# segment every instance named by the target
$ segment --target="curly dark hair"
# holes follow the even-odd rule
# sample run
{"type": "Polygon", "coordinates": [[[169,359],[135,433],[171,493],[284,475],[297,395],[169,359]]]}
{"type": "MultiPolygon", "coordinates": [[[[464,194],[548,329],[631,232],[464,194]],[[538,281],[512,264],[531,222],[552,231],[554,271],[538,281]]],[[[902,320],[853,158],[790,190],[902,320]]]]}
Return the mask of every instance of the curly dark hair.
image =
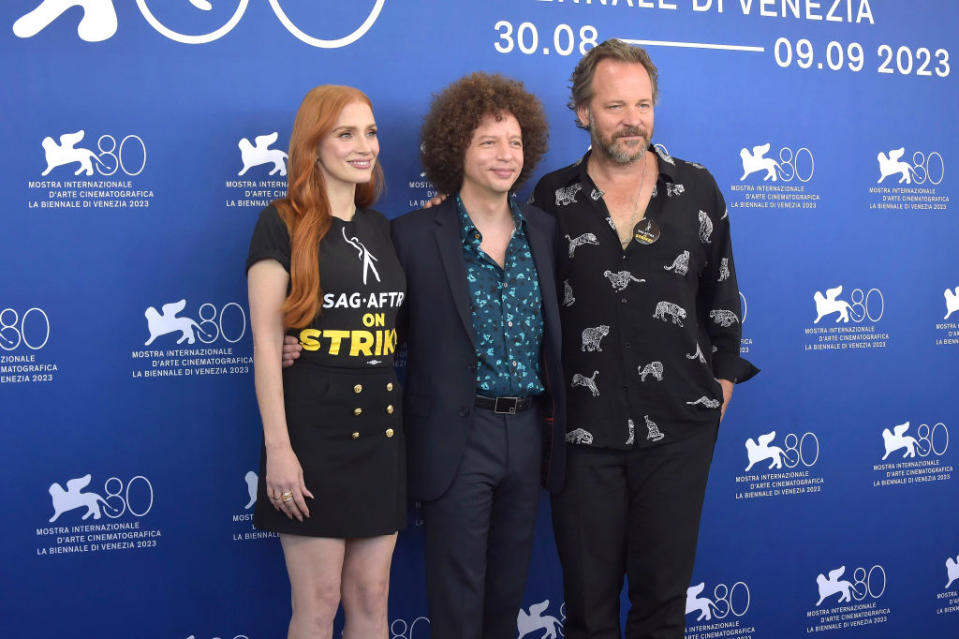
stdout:
{"type": "Polygon", "coordinates": [[[427,176],[439,192],[451,194],[460,190],[464,177],[464,165],[465,153],[480,122],[488,115],[512,114],[518,122],[522,131],[524,160],[522,171],[513,186],[514,191],[528,178],[548,148],[548,126],[542,105],[538,98],[525,90],[522,82],[501,75],[476,72],[459,79],[434,96],[422,127],[420,151],[421,162],[427,176]]]}

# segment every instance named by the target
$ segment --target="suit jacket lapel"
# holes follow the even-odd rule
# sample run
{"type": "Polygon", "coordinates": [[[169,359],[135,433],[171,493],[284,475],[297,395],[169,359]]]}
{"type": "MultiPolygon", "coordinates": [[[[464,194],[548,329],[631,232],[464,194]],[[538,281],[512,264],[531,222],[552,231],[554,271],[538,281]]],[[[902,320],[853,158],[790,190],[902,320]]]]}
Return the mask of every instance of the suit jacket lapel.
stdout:
{"type": "Polygon", "coordinates": [[[442,261],[453,300],[465,330],[474,348],[476,344],[473,326],[472,315],[467,278],[467,274],[458,221],[455,208],[455,201],[451,197],[438,207],[434,218],[437,224],[435,235],[438,250],[442,261]]]}
{"type": "Polygon", "coordinates": [[[553,263],[555,256],[552,246],[544,231],[524,208],[524,214],[526,215],[528,232],[527,237],[537,270],[541,291],[544,301],[544,310],[549,313],[554,310],[550,304],[546,304],[545,301],[555,298],[557,290],[554,273],[555,269],[553,263]]]}

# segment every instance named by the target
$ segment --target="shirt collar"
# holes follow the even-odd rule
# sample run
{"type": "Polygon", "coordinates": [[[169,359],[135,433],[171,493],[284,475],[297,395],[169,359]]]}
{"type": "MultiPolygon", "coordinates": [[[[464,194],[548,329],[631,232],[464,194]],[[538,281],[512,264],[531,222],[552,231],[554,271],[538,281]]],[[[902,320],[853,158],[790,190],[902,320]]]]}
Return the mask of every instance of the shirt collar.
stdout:
{"type": "MultiPolygon", "coordinates": [[[[660,178],[675,183],[677,175],[677,169],[674,158],[663,151],[655,145],[650,144],[648,150],[653,151],[659,159],[658,165],[660,178]]],[[[577,180],[585,186],[595,186],[587,174],[588,160],[593,149],[589,149],[574,166],[576,169],[570,177],[569,184],[577,180]]]]}
{"type": "MultiPolygon", "coordinates": [[[[469,216],[459,194],[457,192],[456,199],[457,209],[460,221],[461,237],[464,243],[478,248],[482,240],[482,236],[469,216]]],[[[514,223],[515,230],[514,234],[518,235],[524,232],[526,224],[526,219],[514,197],[510,194],[508,200],[514,223]]]]}

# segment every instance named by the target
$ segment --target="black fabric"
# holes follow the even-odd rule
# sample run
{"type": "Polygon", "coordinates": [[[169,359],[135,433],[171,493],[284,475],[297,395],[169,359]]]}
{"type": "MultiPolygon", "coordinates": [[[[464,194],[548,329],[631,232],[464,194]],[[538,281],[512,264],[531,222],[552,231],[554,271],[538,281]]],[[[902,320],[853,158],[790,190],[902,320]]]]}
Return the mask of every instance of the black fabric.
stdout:
{"type": "MultiPolygon", "coordinates": [[[[351,222],[333,217],[331,227],[320,243],[319,254],[320,284],[323,291],[322,311],[307,328],[289,330],[288,334],[298,337],[303,348],[300,359],[316,364],[348,368],[391,367],[396,346],[396,317],[405,295],[405,277],[396,257],[389,234],[389,223],[383,215],[373,210],[357,210],[351,222]]],[[[290,271],[290,238],[287,228],[275,208],[271,206],[262,211],[252,236],[246,269],[262,259],[274,259],[290,271]]]]}
{"type": "Polygon", "coordinates": [[[624,451],[571,445],[567,454],[566,487],[551,499],[553,526],[563,571],[566,608],[565,639],[620,639],[620,596],[624,575],[628,577],[630,609],[627,615],[625,639],[682,639],[684,635],[686,593],[693,571],[701,511],[717,430],[715,423],[692,437],[662,446],[624,451]]]}
{"type": "MultiPolygon", "coordinates": [[[[389,534],[406,526],[406,464],[402,417],[402,396],[393,366],[397,337],[396,320],[405,295],[405,278],[391,243],[388,220],[373,210],[358,210],[350,222],[335,217],[319,248],[320,283],[324,293],[322,311],[307,328],[288,332],[297,336],[304,350],[296,363],[282,372],[286,420],[293,450],[303,468],[306,486],[316,497],[307,503],[312,515],[302,523],[275,510],[266,496],[266,451],[261,449],[258,495],[253,522],[257,528],[284,533],[335,538],[362,537],[389,534]]],[[[290,270],[290,233],[274,207],[262,210],[251,240],[247,269],[259,260],[274,259],[290,270]]]]}
{"type": "MultiPolygon", "coordinates": [[[[408,439],[409,491],[412,498],[420,500],[436,499],[450,485],[462,456],[474,411],[477,365],[466,270],[455,202],[448,200],[437,207],[411,212],[392,221],[392,231],[398,257],[407,276],[409,295],[400,317],[400,338],[408,347],[405,400],[406,434],[408,439]]],[[[552,420],[543,430],[544,461],[543,482],[550,491],[559,490],[563,479],[565,397],[560,358],[561,335],[555,289],[554,260],[555,223],[552,217],[534,207],[519,204],[527,221],[527,236],[536,266],[543,298],[543,373],[548,395],[541,400],[552,420]]]]}
{"type": "Polygon", "coordinates": [[[543,177],[534,190],[533,202],[556,216],[560,235],[557,272],[563,329],[563,357],[568,391],[567,442],[616,449],[659,445],[694,435],[717,420],[723,397],[717,378],[743,382],[759,371],[740,356],[741,312],[725,202],[712,176],[703,167],[659,154],[659,178],[645,215],[661,227],[661,237],[649,246],[633,241],[623,250],[601,194],[586,172],[588,154],[577,163],[543,177]]]}
{"type": "Polygon", "coordinates": [[[539,497],[539,470],[541,451],[541,418],[539,410],[530,410],[514,415],[498,414],[479,408],[474,414],[467,443],[455,477],[446,492],[437,499],[423,503],[427,587],[432,636],[462,639],[510,639],[515,635],[517,614],[521,606],[531,552],[539,497]]]}
{"type": "Polygon", "coordinates": [[[332,538],[354,538],[390,534],[406,527],[406,494],[405,439],[403,434],[401,409],[402,393],[393,368],[352,369],[321,367],[305,362],[298,362],[283,372],[284,397],[291,444],[303,469],[305,483],[316,499],[306,499],[311,515],[301,523],[276,510],[266,497],[266,451],[261,447],[258,493],[253,519],[255,528],[281,533],[332,538]],[[359,416],[353,411],[363,409],[359,416]]]}

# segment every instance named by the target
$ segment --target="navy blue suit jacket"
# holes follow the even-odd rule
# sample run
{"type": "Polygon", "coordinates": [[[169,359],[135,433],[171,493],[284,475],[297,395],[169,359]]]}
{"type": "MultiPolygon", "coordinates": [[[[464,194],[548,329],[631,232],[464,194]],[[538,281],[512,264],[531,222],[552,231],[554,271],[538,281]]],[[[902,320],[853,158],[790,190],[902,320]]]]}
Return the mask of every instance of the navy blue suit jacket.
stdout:
{"type": "MultiPolygon", "coordinates": [[[[412,498],[426,501],[438,498],[449,488],[464,452],[475,407],[477,359],[466,271],[455,197],[434,208],[412,211],[392,221],[394,246],[407,278],[407,296],[401,312],[399,339],[407,344],[407,369],[404,411],[404,428],[407,440],[408,492],[412,498]]],[[[527,237],[538,273],[543,302],[544,324],[542,370],[547,390],[543,412],[553,418],[545,422],[543,433],[543,484],[549,491],[558,492],[562,487],[565,457],[565,392],[561,364],[561,337],[555,268],[556,225],[553,217],[531,205],[519,204],[527,222],[527,237]]]]}

